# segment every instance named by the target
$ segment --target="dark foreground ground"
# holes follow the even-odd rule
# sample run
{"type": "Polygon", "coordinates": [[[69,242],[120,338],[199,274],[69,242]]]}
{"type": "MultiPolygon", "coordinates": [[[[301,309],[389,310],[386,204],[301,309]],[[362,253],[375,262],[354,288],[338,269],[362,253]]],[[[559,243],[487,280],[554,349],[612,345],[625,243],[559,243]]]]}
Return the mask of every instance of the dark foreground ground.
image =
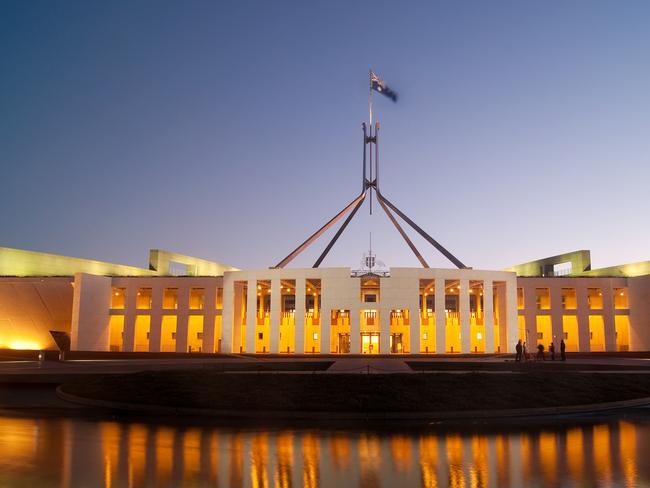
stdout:
{"type": "Polygon", "coordinates": [[[83,397],[124,403],[223,410],[248,410],[356,412],[432,412],[545,407],[599,403],[650,397],[650,375],[633,373],[589,373],[542,371],[531,371],[523,373],[492,373],[356,374],[303,374],[287,373],[279,374],[223,373],[216,371],[191,371],[148,371],[136,373],[80,378],[61,386],[64,392],[83,397]]]}

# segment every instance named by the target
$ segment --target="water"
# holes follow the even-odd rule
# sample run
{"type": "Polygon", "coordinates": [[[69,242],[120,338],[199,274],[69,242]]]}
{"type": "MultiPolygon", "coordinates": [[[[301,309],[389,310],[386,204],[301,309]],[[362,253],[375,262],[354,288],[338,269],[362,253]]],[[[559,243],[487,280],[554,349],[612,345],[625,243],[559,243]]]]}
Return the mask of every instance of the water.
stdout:
{"type": "Polygon", "coordinates": [[[650,418],[646,416],[551,427],[489,427],[370,430],[259,428],[230,428],[206,426],[152,424],[135,421],[102,421],[56,418],[22,418],[0,417],[0,487],[88,487],[293,487],[447,487],[624,486],[650,486],[650,418]]]}

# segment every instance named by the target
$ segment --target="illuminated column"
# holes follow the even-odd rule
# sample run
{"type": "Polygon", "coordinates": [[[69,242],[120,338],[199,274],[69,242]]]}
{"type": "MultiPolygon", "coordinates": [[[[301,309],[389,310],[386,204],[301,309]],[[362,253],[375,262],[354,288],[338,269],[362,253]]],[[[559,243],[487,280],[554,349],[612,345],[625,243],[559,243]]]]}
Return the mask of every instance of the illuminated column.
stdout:
{"type": "MultiPolygon", "coordinates": [[[[558,357],[560,351],[559,347],[560,341],[563,337],[562,298],[562,287],[557,285],[550,287],[551,311],[552,339],[558,357]]],[[[547,351],[551,341],[547,341],[544,345],[547,351]]]]}
{"type": "Polygon", "coordinates": [[[304,354],[304,344],[305,342],[304,337],[306,306],[306,280],[302,278],[296,280],[295,301],[295,354],[304,354]]]}
{"type": "MultiPolygon", "coordinates": [[[[246,326],[246,353],[255,353],[256,339],[256,330],[257,318],[259,314],[257,307],[258,293],[261,293],[257,288],[257,280],[253,279],[249,279],[247,283],[246,326]]],[[[263,308],[263,296],[260,295],[259,299],[260,307],[263,308]]]]}
{"type": "Polygon", "coordinates": [[[233,349],[233,332],[234,310],[234,282],[225,274],[223,283],[222,312],[222,317],[221,348],[222,352],[227,353],[235,352],[233,349]]]}
{"type": "Polygon", "coordinates": [[[379,309],[380,335],[380,347],[379,354],[390,354],[390,313],[391,309],[389,308],[380,307],[379,309]]]}
{"type": "Polygon", "coordinates": [[[580,285],[576,287],[577,311],[578,333],[578,348],[580,352],[590,352],[590,340],[589,317],[589,312],[587,294],[587,288],[586,284],[577,283],[580,285]]]}
{"type": "Polygon", "coordinates": [[[361,324],[361,307],[359,303],[350,309],[350,354],[361,354],[360,322],[361,324]]]}
{"type": "Polygon", "coordinates": [[[188,352],[188,321],[189,299],[189,295],[190,291],[189,288],[179,288],[178,293],[178,310],[176,336],[176,352],[188,352]]]}
{"type": "Polygon", "coordinates": [[[152,312],[150,322],[149,348],[149,352],[160,352],[161,341],[161,337],[162,315],[159,309],[155,312],[152,312]]]}
{"type": "Polygon", "coordinates": [[[214,288],[210,287],[206,287],[205,291],[204,304],[203,326],[202,333],[202,353],[213,353],[215,350],[215,322],[216,300],[216,285],[214,288]]]}
{"type": "Polygon", "coordinates": [[[281,305],[281,280],[277,278],[271,280],[271,303],[270,326],[270,352],[274,354],[279,353],[279,336],[281,305]]]}
{"type": "Polygon", "coordinates": [[[436,351],[437,354],[443,354],[447,351],[446,342],[446,325],[445,302],[445,280],[442,278],[435,278],[435,295],[434,299],[435,303],[435,317],[436,351]]]}
{"type": "Polygon", "coordinates": [[[500,327],[500,330],[506,330],[506,334],[502,337],[500,332],[500,352],[504,353],[507,352],[511,353],[515,352],[516,345],[519,335],[518,314],[517,293],[517,283],[516,276],[514,273],[506,280],[504,294],[505,296],[503,313],[506,321],[506,328],[500,327]]]}
{"type": "Polygon", "coordinates": [[[461,339],[461,353],[467,353],[471,352],[471,332],[470,323],[469,300],[469,280],[461,278],[460,281],[459,300],[460,304],[460,317],[461,339]]]}
{"type": "Polygon", "coordinates": [[[612,351],[616,351],[616,338],[613,296],[613,292],[611,282],[608,281],[602,288],[602,292],[603,310],[602,308],[604,327],[605,351],[609,352],[612,351]]]}
{"type": "Polygon", "coordinates": [[[126,297],[123,336],[123,352],[130,352],[134,351],[135,330],[136,298],[137,286],[129,286],[126,290],[126,297]]]}
{"type": "Polygon", "coordinates": [[[417,287],[411,295],[411,299],[408,304],[409,326],[409,339],[410,337],[409,352],[412,354],[419,354],[421,351],[420,340],[421,342],[420,321],[419,298],[419,287],[417,287]]]}
{"type": "Polygon", "coordinates": [[[330,297],[330,287],[329,287],[326,279],[323,278],[321,288],[321,296],[319,296],[321,304],[320,325],[320,354],[329,354],[330,352],[331,318],[332,303],[330,297]]]}
{"type": "MultiPolygon", "coordinates": [[[[483,313],[485,328],[485,353],[495,353],[494,321],[493,298],[493,284],[492,280],[484,280],[483,285],[483,313]]],[[[480,294],[477,298],[477,303],[480,303],[480,294]]]]}
{"type": "Polygon", "coordinates": [[[523,286],[524,300],[524,312],[526,332],[524,341],[526,341],[527,353],[533,353],[537,343],[537,330],[536,317],[537,309],[535,283],[536,282],[531,280],[525,280],[525,286],[523,286]]]}

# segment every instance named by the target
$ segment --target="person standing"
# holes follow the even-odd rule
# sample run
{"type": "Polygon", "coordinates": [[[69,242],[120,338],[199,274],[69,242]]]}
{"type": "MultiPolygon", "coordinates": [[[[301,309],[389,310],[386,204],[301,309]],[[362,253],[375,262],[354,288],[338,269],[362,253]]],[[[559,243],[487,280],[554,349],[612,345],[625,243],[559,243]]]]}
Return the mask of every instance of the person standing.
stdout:
{"type": "Polygon", "coordinates": [[[522,358],[522,345],[521,340],[518,340],[518,342],[516,345],[516,355],[515,360],[516,362],[520,362],[522,358]]]}
{"type": "Polygon", "coordinates": [[[551,356],[551,360],[554,361],[555,361],[555,347],[552,341],[549,346],[549,351],[551,356]]]}
{"type": "Polygon", "coordinates": [[[564,341],[563,339],[561,340],[560,349],[561,359],[562,361],[566,361],[566,346],[564,341]]]}
{"type": "Polygon", "coordinates": [[[544,360],[545,362],[544,349],[545,349],[543,344],[541,342],[537,347],[538,349],[537,360],[544,360]]]}

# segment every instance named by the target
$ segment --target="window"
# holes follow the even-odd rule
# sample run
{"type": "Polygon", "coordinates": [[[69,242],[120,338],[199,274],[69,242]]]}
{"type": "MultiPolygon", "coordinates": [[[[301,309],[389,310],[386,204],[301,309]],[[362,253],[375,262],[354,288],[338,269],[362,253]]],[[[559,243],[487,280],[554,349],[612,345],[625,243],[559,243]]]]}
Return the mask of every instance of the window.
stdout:
{"type": "Polygon", "coordinates": [[[216,291],[216,298],[215,305],[217,310],[221,310],[223,307],[223,288],[217,288],[216,291]]]}
{"type": "Polygon", "coordinates": [[[577,308],[576,292],[575,288],[562,288],[562,308],[566,310],[572,310],[577,308]]]}
{"type": "Polygon", "coordinates": [[[375,303],[377,302],[377,298],[376,294],[365,294],[364,297],[364,302],[367,303],[375,303]]]}
{"type": "Polygon", "coordinates": [[[200,310],[204,308],[204,298],[205,292],[204,288],[190,288],[189,305],[189,309],[200,310]]]}
{"type": "Polygon", "coordinates": [[[152,305],[152,288],[139,288],[137,293],[136,302],[136,309],[151,309],[152,305]]]}
{"type": "Polygon", "coordinates": [[[590,309],[602,309],[603,307],[602,292],[602,288],[588,288],[587,293],[588,291],[588,304],[590,309]]]}
{"type": "Polygon", "coordinates": [[[614,305],[615,309],[629,309],[628,299],[628,295],[627,288],[613,288],[614,298],[614,305]]]}
{"type": "Polygon", "coordinates": [[[259,340],[263,340],[264,335],[263,332],[259,332],[258,334],[258,338],[259,340]]]}
{"type": "Polygon", "coordinates": [[[551,308],[550,297],[550,288],[536,288],[536,304],[538,310],[548,310],[551,308]]]}
{"type": "Polygon", "coordinates": [[[163,309],[178,309],[178,288],[165,288],[163,296],[163,309]]]}
{"type": "Polygon", "coordinates": [[[112,287],[111,304],[111,309],[125,309],[125,288],[120,288],[112,287]]]}
{"type": "Polygon", "coordinates": [[[524,305],[524,295],[523,288],[517,288],[517,299],[518,309],[521,310],[525,308],[524,305]]]}

